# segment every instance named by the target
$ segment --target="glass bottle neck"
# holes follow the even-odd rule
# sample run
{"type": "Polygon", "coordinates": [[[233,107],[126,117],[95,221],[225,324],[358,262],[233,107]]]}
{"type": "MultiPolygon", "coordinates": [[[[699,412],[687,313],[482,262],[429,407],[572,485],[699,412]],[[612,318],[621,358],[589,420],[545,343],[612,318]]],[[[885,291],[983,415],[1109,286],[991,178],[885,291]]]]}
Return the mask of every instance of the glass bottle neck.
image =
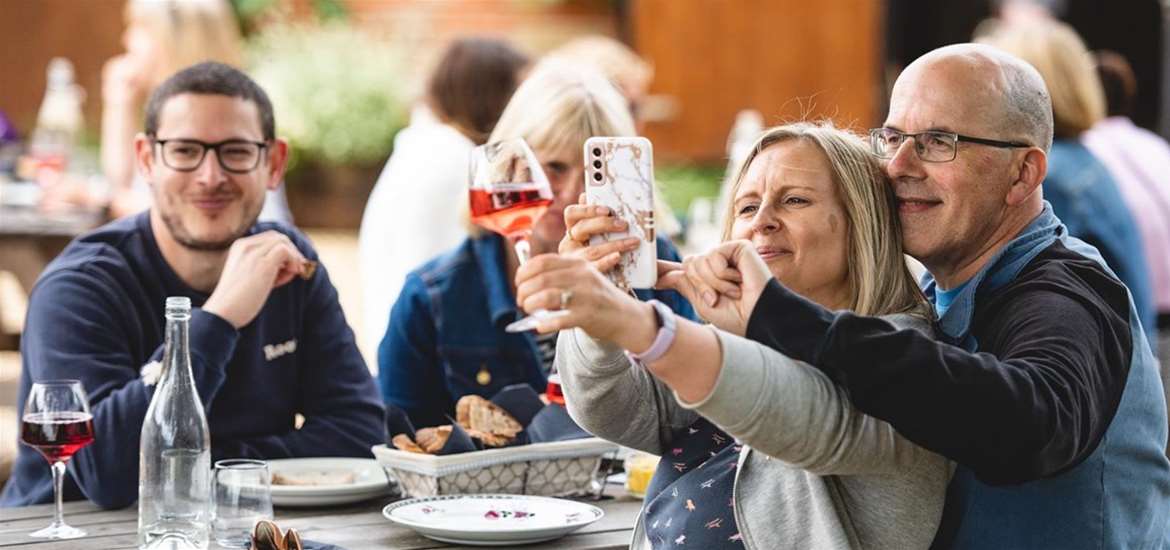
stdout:
{"type": "Polygon", "coordinates": [[[166,315],[166,330],[163,369],[160,385],[193,385],[193,381],[190,362],[188,338],[190,314],[184,315],[166,315]]]}

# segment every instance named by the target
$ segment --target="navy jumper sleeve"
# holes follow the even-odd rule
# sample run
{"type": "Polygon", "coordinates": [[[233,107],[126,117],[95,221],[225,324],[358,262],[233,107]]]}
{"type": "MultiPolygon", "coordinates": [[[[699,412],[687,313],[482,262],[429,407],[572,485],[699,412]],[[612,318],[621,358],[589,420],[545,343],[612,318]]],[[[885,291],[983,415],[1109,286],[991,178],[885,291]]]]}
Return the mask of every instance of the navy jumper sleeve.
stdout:
{"type": "Polygon", "coordinates": [[[1078,464],[1095,449],[1117,409],[1129,370],[1132,348],[1129,331],[1128,302],[1124,288],[1102,273],[1074,273],[1055,267],[1042,275],[1016,283],[976,307],[973,333],[981,351],[973,353],[908,330],[899,330],[880,319],[830,312],[771,281],[752,312],[746,336],[819,368],[847,390],[855,406],[862,412],[887,421],[908,439],[970,468],[979,479],[989,484],[1015,484],[1054,475],[1078,464]]]}
{"type": "MultiPolygon", "coordinates": [[[[130,346],[131,336],[123,298],[109,295],[119,289],[98,270],[59,271],[40,282],[30,301],[22,345],[22,358],[25,371],[32,381],[63,378],[80,380],[88,395],[94,419],[95,441],[75,454],[70,463],[70,473],[83,495],[104,508],[117,508],[130,505],[137,500],[139,442],[142,425],[154,388],[143,383],[130,346]]],[[[215,350],[208,353],[192,353],[192,370],[200,396],[207,407],[226,378],[224,366],[231,355],[238,334],[226,321],[200,310],[193,310],[189,341],[192,349],[215,350]]],[[[161,344],[153,356],[161,357],[161,344]]]]}

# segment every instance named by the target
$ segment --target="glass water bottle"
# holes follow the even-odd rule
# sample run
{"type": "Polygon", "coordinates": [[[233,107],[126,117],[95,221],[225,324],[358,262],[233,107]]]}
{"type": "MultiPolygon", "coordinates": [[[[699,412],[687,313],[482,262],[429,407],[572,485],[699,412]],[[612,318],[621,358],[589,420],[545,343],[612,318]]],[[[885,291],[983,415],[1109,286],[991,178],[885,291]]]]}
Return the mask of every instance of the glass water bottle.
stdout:
{"type": "Polygon", "coordinates": [[[140,549],[204,549],[208,547],[210,519],[210,436],[204,410],[194,383],[188,344],[188,330],[190,318],[190,299],[185,297],[168,297],[166,301],[166,337],[162,371],[144,420],[141,433],[138,514],[138,543],[140,549]]]}

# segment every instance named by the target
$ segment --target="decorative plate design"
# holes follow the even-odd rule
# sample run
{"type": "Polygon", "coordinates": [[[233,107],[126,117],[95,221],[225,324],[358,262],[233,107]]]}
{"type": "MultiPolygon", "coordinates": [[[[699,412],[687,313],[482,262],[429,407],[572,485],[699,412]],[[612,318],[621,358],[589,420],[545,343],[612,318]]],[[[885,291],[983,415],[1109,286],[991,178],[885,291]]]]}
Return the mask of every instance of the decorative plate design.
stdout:
{"type": "Polygon", "coordinates": [[[483,495],[447,495],[410,499],[390,504],[383,509],[383,515],[389,520],[411,528],[426,537],[449,543],[495,546],[536,542],[556,539],[602,518],[605,514],[600,508],[580,502],[539,496],[487,494],[483,495]]]}

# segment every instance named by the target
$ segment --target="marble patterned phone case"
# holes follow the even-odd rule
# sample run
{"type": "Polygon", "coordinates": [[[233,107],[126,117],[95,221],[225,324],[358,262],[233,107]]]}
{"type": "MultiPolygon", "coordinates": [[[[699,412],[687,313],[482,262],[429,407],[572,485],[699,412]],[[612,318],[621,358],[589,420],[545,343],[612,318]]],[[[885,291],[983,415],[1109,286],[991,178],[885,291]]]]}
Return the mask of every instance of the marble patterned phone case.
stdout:
{"type": "Polygon", "coordinates": [[[628,223],[629,230],[593,237],[591,244],[623,239],[629,236],[638,237],[642,242],[637,249],[623,254],[619,265],[609,273],[610,279],[623,290],[652,288],[657,279],[652,148],[649,139],[638,137],[595,137],[587,140],[584,146],[584,154],[587,203],[606,206],[628,223]]]}

